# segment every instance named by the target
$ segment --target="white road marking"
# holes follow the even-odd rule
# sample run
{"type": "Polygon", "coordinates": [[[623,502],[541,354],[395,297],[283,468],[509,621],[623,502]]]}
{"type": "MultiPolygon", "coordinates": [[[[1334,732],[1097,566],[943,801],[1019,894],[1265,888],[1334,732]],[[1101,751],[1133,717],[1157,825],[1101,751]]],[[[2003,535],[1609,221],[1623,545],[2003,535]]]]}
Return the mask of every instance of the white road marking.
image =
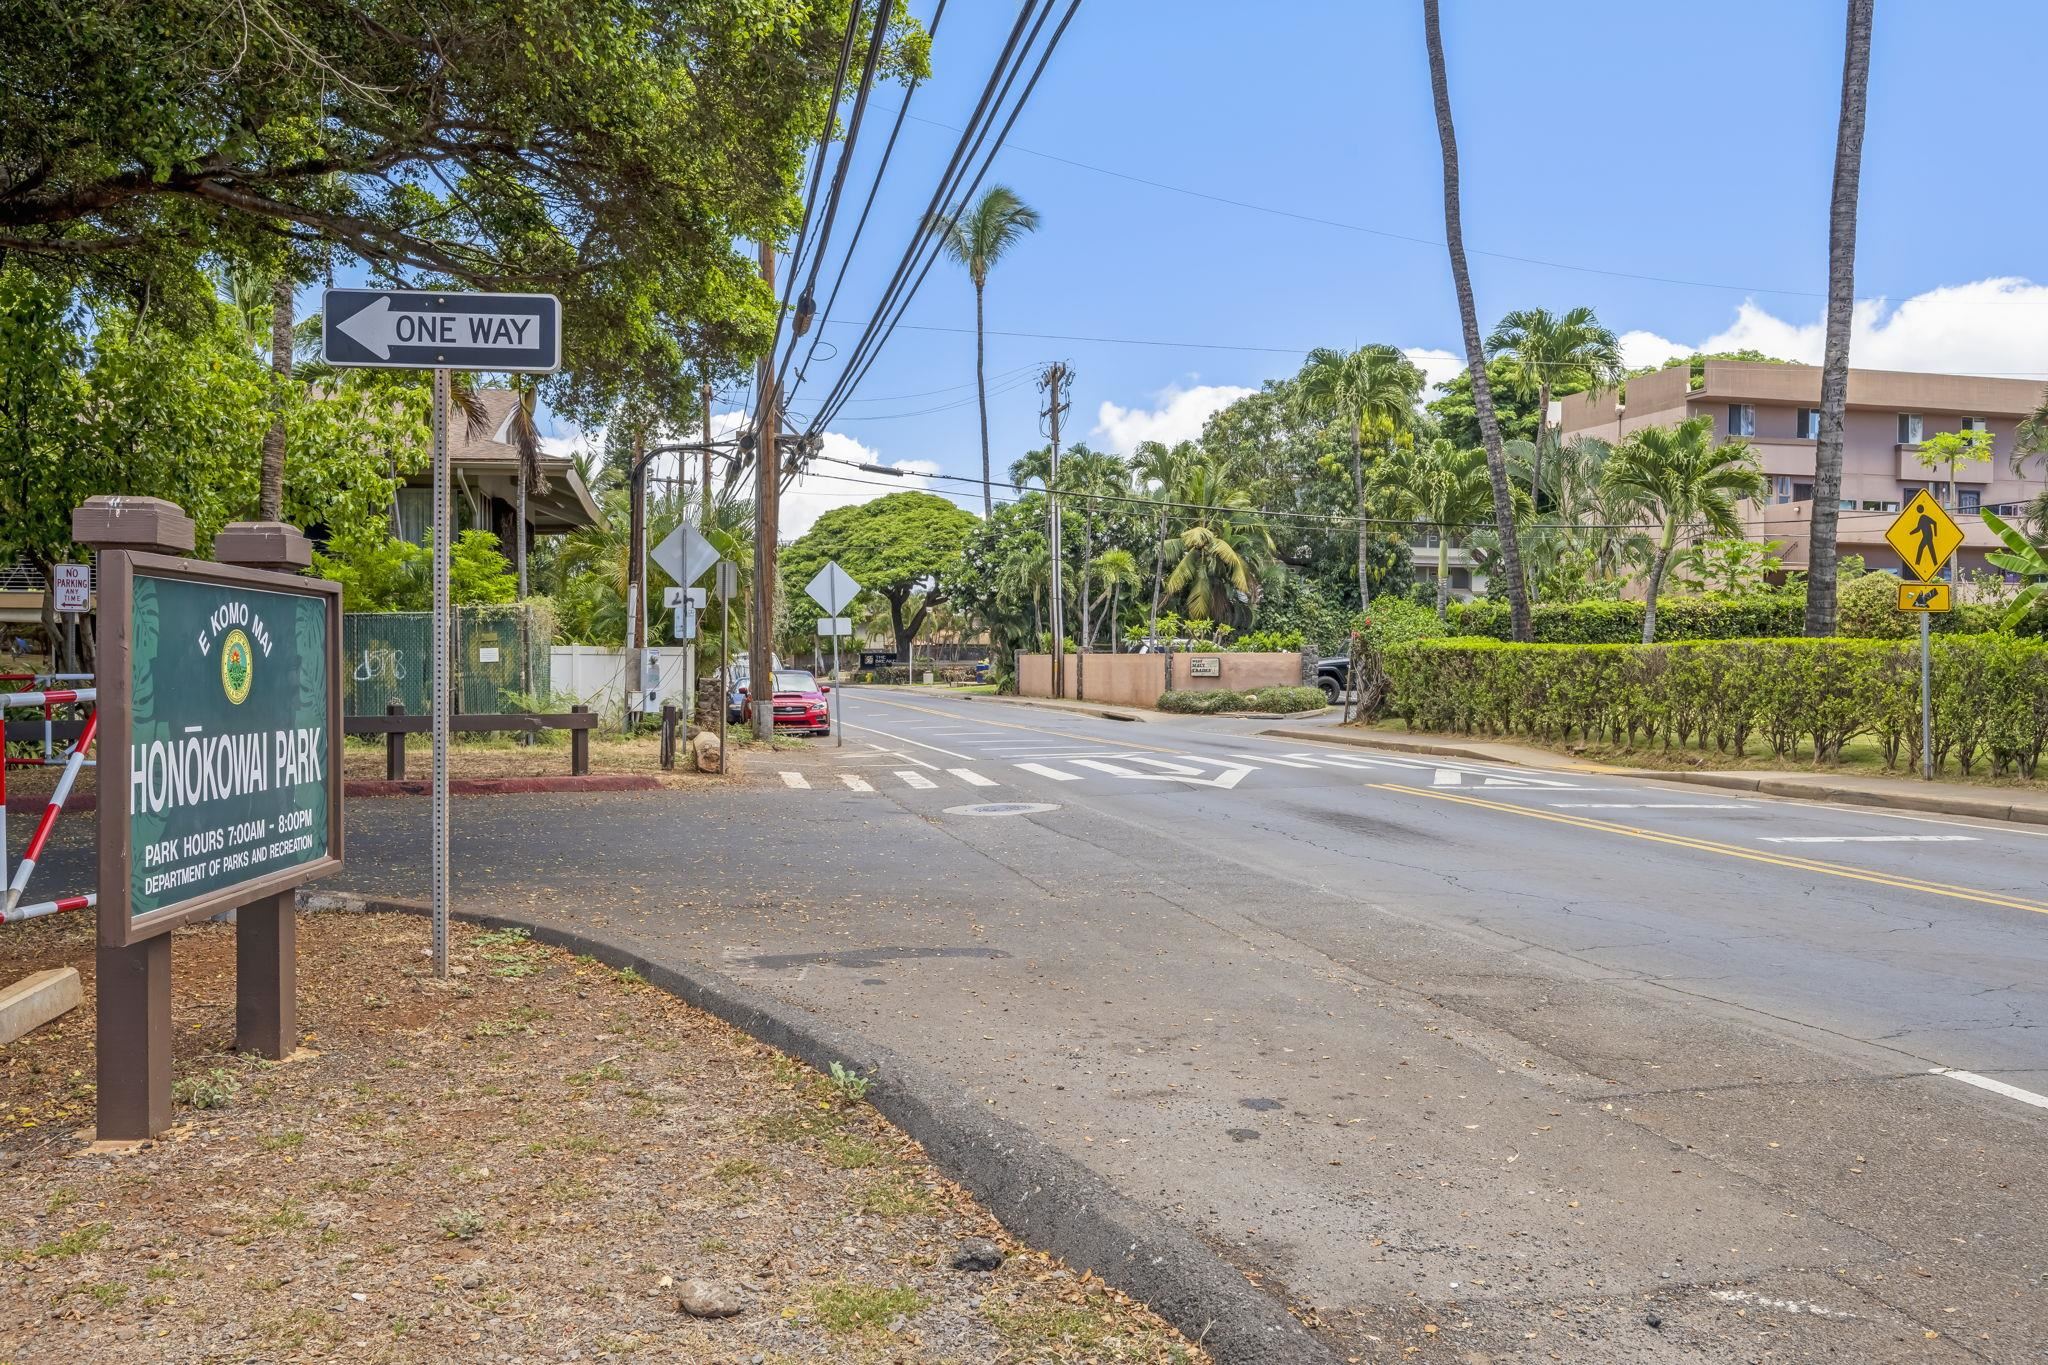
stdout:
{"type": "Polygon", "coordinates": [[[989,787],[999,785],[994,781],[968,768],[952,768],[947,771],[970,785],[981,787],[989,787]]]}
{"type": "Polygon", "coordinates": [[[793,771],[780,771],[780,777],[786,787],[800,790],[809,789],[810,785],[807,780],[801,773],[793,771]]]}
{"type": "Polygon", "coordinates": [[[972,756],[877,729],[873,727],[843,721],[844,728],[852,730],[862,730],[917,747],[934,751],[956,759],[969,760],[972,756]]]}
{"type": "Polygon", "coordinates": [[[2048,1096],[2027,1090],[1972,1072],[1954,1069],[1936,1067],[1930,1069],[1930,1074],[1944,1076],[2037,1108],[2048,1109],[2048,1096]]]}
{"type": "Polygon", "coordinates": [[[1978,842],[1977,836],[1957,835],[1839,835],[1835,836],[1789,836],[1763,837],[1763,842],[1809,844],[1816,843],[1845,843],[1849,842],[1866,843],[1923,842],[1978,842]]]}
{"type": "Polygon", "coordinates": [[[1446,768],[1437,768],[1433,780],[1433,785],[1438,787],[1455,786],[1462,785],[1463,775],[1460,771],[1446,768]]]}
{"type": "Polygon", "coordinates": [[[1534,788],[1556,790],[1577,790],[1577,785],[1573,783],[1516,776],[1496,775],[1482,770],[1443,766],[1435,767],[1433,785],[1437,787],[1453,787],[1465,785],[1467,776],[1475,779],[1472,785],[1494,788],[1534,788]]]}
{"type": "Polygon", "coordinates": [[[920,773],[910,770],[899,770],[895,774],[907,785],[915,789],[927,790],[936,788],[937,784],[920,773]]]}
{"type": "Polygon", "coordinates": [[[873,792],[875,788],[864,779],[854,774],[843,772],[840,776],[842,783],[850,789],[857,792],[873,792]]]}
{"type": "Polygon", "coordinates": [[[1014,764],[1019,768],[1055,780],[1064,782],[1081,780],[1081,776],[1037,763],[1025,762],[1014,764]]]}
{"type": "Polygon", "coordinates": [[[1292,768],[1313,769],[1319,765],[1311,762],[1297,761],[1291,758],[1260,754],[1256,755],[1250,754],[1234,753],[1228,756],[1257,764],[1275,764],[1292,768]]]}
{"type": "Polygon", "coordinates": [[[1609,809],[1614,810],[1647,809],[1739,810],[1750,810],[1756,807],[1742,803],[1677,802],[1657,803],[1628,803],[1550,802],[1551,807],[1559,809],[1609,809]]]}
{"type": "Polygon", "coordinates": [[[1752,1305],[1774,1309],[1790,1314],[1806,1314],[1838,1320],[1852,1320],[1854,1316],[1847,1312],[1828,1308],[1803,1300],[1774,1298],[1744,1290],[1712,1290],[1712,1297],[1722,1302],[1752,1305]]]}

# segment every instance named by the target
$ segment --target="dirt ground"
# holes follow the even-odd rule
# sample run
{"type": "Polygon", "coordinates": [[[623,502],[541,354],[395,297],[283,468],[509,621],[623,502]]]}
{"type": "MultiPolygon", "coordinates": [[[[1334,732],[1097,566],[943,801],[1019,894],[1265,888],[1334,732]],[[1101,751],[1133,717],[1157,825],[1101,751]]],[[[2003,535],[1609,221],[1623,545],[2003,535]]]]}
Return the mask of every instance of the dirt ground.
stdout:
{"type": "Polygon", "coordinates": [[[695,1362],[1197,1362],[1208,1356],[1100,1281],[1009,1242],[993,1219],[860,1098],[860,1085],[817,1074],[638,980],[510,934],[455,928],[452,989],[425,975],[426,922],[412,916],[329,913],[300,919],[302,1058],[278,1065],[232,1053],[234,930],[214,923],[178,932],[173,955],[177,1125],[165,1139],[124,1155],[92,1155],[92,922],[68,916],[0,930],[0,981],[68,962],[87,978],[86,1006],[0,1051],[0,1362],[660,1360],[695,1362]],[[679,1292],[693,1276],[725,1286],[741,1304],[737,1316],[709,1320],[678,1311],[679,1292]],[[993,1274],[951,1268],[966,1237],[991,1238],[1009,1257],[993,1274]]]}

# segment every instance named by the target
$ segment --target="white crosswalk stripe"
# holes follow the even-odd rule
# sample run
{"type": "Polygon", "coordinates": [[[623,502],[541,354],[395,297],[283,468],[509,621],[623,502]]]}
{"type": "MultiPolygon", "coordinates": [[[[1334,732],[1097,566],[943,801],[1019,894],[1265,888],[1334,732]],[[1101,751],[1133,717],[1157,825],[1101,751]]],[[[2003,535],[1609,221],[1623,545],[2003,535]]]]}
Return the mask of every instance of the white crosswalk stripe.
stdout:
{"type": "Polygon", "coordinates": [[[857,792],[872,792],[876,789],[864,779],[856,775],[848,773],[841,773],[840,777],[843,784],[850,789],[857,792]]]}
{"type": "Polygon", "coordinates": [[[895,774],[907,785],[914,789],[927,790],[936,788],[937,784],[920,773],[908,770],[899,770],[895,774]]]}
{"type": "Polygon", "coordinates": [[[1013,765],[1019,768],[1056,781],[1067,782],[1082,780],[1079,775],[1038,763],[1025,762],[1013,765]]]}
{"type": "Polygon", "coordinates": [[[951,768],[946,771],[972,786],[983,787],[990,787],[998,785],[995,781],[967,768],[951,768]]]}
{"type": "Polygon", "coordinates": [[[802,790],[809,789],[810,785],[806,778],[800,773],[792,771],[781,771],[780,776],[782,781],[788,788],[802,790]]]}

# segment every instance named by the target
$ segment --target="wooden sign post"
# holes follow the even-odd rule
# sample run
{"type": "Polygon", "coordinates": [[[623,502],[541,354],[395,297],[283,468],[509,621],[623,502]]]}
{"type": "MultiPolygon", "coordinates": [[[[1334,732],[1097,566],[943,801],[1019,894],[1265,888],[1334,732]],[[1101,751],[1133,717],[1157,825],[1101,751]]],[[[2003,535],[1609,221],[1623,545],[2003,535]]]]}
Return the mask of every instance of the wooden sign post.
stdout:
{"type": "Polygon", "coordinates": [[[303,541],[287,528],[252,523],[222,532],[222,549],[245,563],[210,563],[177,557],[193,545],[191,523],[176,506],[155,499],[95,498],[74,512],[74,538],[98,550],[99,857],[98,1138],[117,1140],[153,1137],[170,1125],[170,930],[180,924],[238,909],[237,1045],[276,1059],[295,1050],[293,890],[340,865],[342,844],[340,585],[278,570],[305,562],[303,541]]]}

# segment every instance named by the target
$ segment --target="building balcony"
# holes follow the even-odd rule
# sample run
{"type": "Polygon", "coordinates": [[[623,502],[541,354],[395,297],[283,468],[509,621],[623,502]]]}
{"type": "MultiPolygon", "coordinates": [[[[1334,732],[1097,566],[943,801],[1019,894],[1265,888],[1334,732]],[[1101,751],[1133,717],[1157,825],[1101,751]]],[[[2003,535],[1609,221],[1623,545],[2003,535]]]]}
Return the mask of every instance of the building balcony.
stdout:
{"type": "MultiPolygon", "coordinates": [[[[1921,463],[1919,456],[1921,448],[1917,443],[1901,443],[1895,446],[1897,477],[1904,483],[1948,483],[1951,469],[1946,463],[1931,468],[1921,463]]],[[[1990,483],[1994,476],[1994,462],[1979,462],[1970,464],[1957,464],[1954,469],[1954,482],[1959,486],[1981,487],[1990,483]]],[[[1845,453],[1845,469],[1849,463],[1845,453]]]]}

